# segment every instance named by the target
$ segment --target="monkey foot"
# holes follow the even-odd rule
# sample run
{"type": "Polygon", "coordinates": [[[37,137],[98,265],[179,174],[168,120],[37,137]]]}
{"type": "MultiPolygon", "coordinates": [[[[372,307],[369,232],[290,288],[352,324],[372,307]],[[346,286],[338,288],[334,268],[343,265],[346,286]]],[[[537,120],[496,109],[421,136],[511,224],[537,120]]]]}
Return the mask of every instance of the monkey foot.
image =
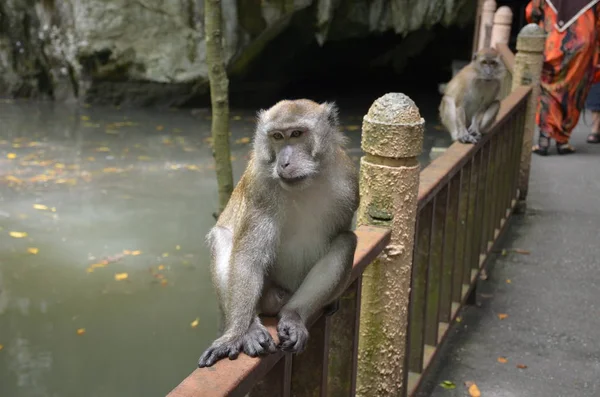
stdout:
{"type": "Polygon", "coordinates": [[[265,327],[262,324],[254,322],[244,335],[231,339],[230,338],[224,339],[222,338],[218,339],[203,353],[198,362],[198,368],[209,367],[218,361],[226,357],[232,360],[236,359],[242,351],[249,356],[256,357],[276,352],[276,347],[272,338],[265,327]]]}
{"type": "Polygon", "coordinates": [[[279,339],[279,348],[285,352],[298,353],[304,351],[309,337],[309,334],[307,329],[297,312],[293,311],[288,311],[281,314],[278,323],[277,328],[279,339]]]}

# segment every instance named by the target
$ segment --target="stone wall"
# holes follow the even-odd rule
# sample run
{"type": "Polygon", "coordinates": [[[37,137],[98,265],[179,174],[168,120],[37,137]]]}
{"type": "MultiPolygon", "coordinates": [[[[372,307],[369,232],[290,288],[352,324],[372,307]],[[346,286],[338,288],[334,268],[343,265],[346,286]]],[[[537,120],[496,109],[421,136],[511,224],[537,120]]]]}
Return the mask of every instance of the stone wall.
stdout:
{"type": "MultiPolygon", "coordinates": [[[[158,102],[166,102],[171,105],[185,102],[189,97],[208,92],[203,25],[203,0],[3,0],[0,4],[0,96],[45,97],[63,101],[75,100],[97,102],[152,104],[158,102]]],[[[227,58],[231,74],[240,75],[249,64],[260,59],[261,51],[287,27],[294,15],[300,11],[310,14],[313,23],[307,23],[305,28],[321,45],[327,41],[361,37],[392,30],[400,35],[437,24],[448,26],[468,22],[473,16],[474,0],[222,0],[227,58]]]]}

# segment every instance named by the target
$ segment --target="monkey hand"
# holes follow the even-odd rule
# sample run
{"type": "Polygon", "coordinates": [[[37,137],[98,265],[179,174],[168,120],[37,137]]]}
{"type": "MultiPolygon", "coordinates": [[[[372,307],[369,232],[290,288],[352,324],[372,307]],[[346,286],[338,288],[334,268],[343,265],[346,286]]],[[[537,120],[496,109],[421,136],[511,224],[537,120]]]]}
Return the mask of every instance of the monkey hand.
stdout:
{"type": "Polygon", "coordinates": [[[309,336],[308,330],[297,312],[293,311],[282,311],[278,323],[277,328],[279,340],[279,348],[285,352],[296,353],[301,353],[305,349],[309,336]]]}
{"type": "Polygon", "coordinates": [[[201,356],[198,363],[198,368],[209,367],[221,359],[227,357],[231,360],[236,359],[241,351],[252,357],[256,357],[270,353],[275,353],[277,349],[271,336],[263,325],[255,321],[243,336],[233,337],[224,336],[216,340],[201,356]]]}
{"type": "Polygon", "coordinates": [[[467,144],[476,144],[481,138],[481,134],[476,134],[466,133],[461,136],[457,139],[460,143],[467,144]]]}

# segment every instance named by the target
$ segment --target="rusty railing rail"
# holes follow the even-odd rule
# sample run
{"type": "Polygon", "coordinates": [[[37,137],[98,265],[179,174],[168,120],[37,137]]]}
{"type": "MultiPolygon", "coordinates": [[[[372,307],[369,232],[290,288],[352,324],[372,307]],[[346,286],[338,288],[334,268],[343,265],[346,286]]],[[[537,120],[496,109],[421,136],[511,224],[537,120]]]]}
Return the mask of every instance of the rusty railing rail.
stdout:
{"type": "MultiPolygon", "coordinates": [[[[243,354],[233,361],[225,359],[217,362],[213,367],[196,369],[174,389],[169,393],[167,397],[209,397],[244,396],[251,391],[253,396],[315,396],[350,395],[354,393],[356,378],[359,318],[362,277],[364,270],[383,250],[390,240],[390,229],[381,227],[361,226],[355,230],[358,240],[353,263],[351,284],[342,296],[340,310],[332,316],[320,315],[311,322],[309,346],[305,352],[296,356],[282,352],[259,358],[252,358],[243,354]],[[339,353],[343,348],[350,362],[340,361],[339,353]],[[336,333],[336,340],[332,341],[329,336],[332,328],[342,330],[336,333]]],[[[276,319],[266,318],[262,320],[277,343],[276,319]]]]}
{"type": "Polygon", "coordinates": [[[488,134],[475,146],[455,143],[421,172],[418,202],[418,208],[408,325],[406,377],[409,396],[417,389],[423,375],[461,307],[468,299],[483,266],[514,208],[518,197],[518,178],[527,102],[532,90],[529,85],[518,88],[502,101],[497,120],[488,134]]]}

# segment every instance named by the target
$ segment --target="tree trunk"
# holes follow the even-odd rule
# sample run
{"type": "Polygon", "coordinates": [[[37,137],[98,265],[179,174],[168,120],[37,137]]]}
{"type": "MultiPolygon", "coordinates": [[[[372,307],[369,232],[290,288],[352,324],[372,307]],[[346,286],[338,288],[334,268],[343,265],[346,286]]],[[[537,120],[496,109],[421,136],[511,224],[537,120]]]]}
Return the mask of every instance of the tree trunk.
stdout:
{"type": "Polygon", "coordinates": [[[212,124],[211,128],[213,143],[213,149],[218,187],[219,204],[218,215],[223,211],[233,190],[233,181],[229,140],[229,122],[228,79],[224,65],[221,0],[205,0],[204,3],[207,61],[210,86],[212,114],[212,124]]]}

